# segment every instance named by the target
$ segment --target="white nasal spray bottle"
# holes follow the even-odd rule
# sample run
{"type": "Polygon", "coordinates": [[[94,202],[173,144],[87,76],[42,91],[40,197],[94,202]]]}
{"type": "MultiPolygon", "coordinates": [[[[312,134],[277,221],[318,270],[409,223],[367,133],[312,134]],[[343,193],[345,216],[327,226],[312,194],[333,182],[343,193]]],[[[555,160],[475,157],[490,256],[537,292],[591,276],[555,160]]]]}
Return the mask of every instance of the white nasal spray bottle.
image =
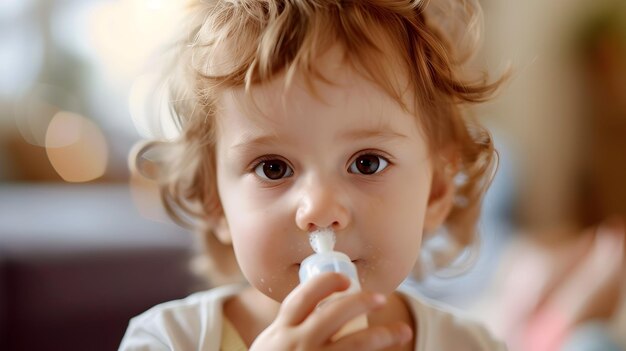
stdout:
{"type": "MultiPolygon", "coordinates": [[[[310,233],[309,239],[312,248],[316,252],[302,261],[299,272],[300,283],[304,283],[315,276],[322,273],[329,272],[335,272],[340,273],[349,278],[351,282],[350,286],[347,290],[333,294],[325,300],[338,298],[343,295],[358,292],[361,290],[356,267],[347,255],[333,250],[336,241],[333,229],[321,229],[310,233]]],[[[355,318],[342,327],[331,339],[336,340],[342,336],[365,328],[367,327],[367,319],[365,314],[355,318]]]]}

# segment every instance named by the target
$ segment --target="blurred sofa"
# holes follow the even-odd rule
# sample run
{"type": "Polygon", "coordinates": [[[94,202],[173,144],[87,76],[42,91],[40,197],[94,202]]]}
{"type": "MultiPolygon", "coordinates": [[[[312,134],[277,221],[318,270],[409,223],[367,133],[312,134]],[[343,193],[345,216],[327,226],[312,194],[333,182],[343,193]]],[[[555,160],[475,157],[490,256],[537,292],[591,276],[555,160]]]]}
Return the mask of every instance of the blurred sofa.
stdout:
{"type": "Polygon", "coordinates": [[[171,223],[162,223],[142,217],[137,209],[128,185],[12,184],[0,184],[0,350],[116,350],[130,318],[158,303],[183,297],[201,286],[189,272],[188,265],[193,240],[190,234],[171,223]]]}

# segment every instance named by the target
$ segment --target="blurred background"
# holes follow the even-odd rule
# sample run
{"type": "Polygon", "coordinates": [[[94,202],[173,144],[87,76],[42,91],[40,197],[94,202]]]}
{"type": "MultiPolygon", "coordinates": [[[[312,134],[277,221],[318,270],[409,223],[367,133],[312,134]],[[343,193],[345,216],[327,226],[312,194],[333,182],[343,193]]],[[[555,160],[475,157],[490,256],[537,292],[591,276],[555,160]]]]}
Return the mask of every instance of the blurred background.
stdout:
{"type": "MultiPolygon", "coordinates": [[[[189,273],[188,262],[194,240],[190,234],[166,220],[152,185],[129,177],[127,157],[132,145],[143,136],[146,101],[150,101],[156,52],[173,33],[183,0],[1,0],[0,7],[0,350],[60,349],[116,349],[130,318],[157,303],[185,296],[201,286],[189,273]]],[[[581,257],[605,257],[599,264],[608,277],[583,283],[621,297],[624,278],[623,251],[597,251],[601,227],[613,243],[623,243],[623,219],[626,213],[626,7],[623,0],[559,0],[547,1],[481,0],[485,15],[484,48],[474,61],[496,76],[511,62],[514,74],[497,98],[473,111],[492,130],[501,157],[500,170],[488,195],[481,230],[483,236],[481,256],[475,268],[462,278],[426,280],[423,285],[424,294],[453,304],[482,319],[515,350],[529,350],[518,330],[532,331],[533,318],[556,297],[564,296],[583,265],[581,257]],[[524,311],[509,311],[510,301],[528,301],[524,311]],[[529,291],[520,297],[512,292],[529,291]]],[[[588,300],[576,302],[597,312],[574,318],[573,325],[588,319],[605,321],[608,330],[626,333],[620,298],[600,308],[588,300]]]]}

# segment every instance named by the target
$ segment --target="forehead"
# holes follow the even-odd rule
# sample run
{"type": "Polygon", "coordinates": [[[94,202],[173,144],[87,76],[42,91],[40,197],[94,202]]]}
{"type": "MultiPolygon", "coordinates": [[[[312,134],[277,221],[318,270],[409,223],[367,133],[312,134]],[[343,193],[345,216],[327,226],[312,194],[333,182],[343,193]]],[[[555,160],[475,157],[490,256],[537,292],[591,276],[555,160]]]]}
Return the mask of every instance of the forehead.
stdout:
{"type": "Polygon", "coordinates": [[[239,139],[247,137],[240,133],[248,133],[252,137],[258,135],[268,135],[277,136],[283,139],[290,139],[294,143],[311,139],[324,139],[341,135],[357,130],[404,131],[408,128],[417,129],[414,117],[406,113],[399,104],[372,83],[354,76],[346,75],[340,84],[318,88],[316,95],[298,81],[287,89],[280,82],[255,88],[250,95],[237,90],[223,96],[221,113],[218,113],[218,133],[239,139]]]}
{"type": "Polygon", "coordinates": [[[413,112],[403,110],[413,102],[412,91],[407,88],[408,83],[403,72],[388,68],[390,81],[398,91],[403,92],[402,101],[403,105],[370,75],[363,74],[348,61],[340,47],[334,47],[320,57],[315,64],[320,76],[308,76],[298,71],[290,78],[287,73],[283,72],[275,76],[273,80],[254,85],[248,90],[242,87],[226,90],[221,96],[218,117],[218,124],[223,124],[223,120],[234,116],[245,117],[248,123],[279,127],[296,117],[309,117],[298,122],[313,123],[322,119],[332,118],[338,127],[344,123],[354,123],[357,117],[363,117],[358,121],[366,127],[374,128],[393,123],[393,116],[409,114],[414,122],[417,118],[413,112]]]}

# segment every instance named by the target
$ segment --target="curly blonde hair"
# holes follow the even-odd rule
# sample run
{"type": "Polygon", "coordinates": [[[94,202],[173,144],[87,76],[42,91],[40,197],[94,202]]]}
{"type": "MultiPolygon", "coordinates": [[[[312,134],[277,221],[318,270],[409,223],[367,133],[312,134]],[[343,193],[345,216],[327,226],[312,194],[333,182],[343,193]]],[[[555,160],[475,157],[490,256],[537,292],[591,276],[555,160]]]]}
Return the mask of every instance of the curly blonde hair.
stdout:
{"type": "Polygon", "coordinates": [[[420,112],[414,111],[427,137],[431,154],[453,147],[455,151],[454,170],[458,176],[455,205],[444,224],[459,248],[474,243],[481,200],[494,171],[496,155],[489,133],[469,117],[464,106],[485,101],[491,97],[505,77],[489,83],[485,72],[477,79],[466,79],[462,68],[478,47],[481,27],[481,10],[476,1],[468,0],[313,0],[201,0],[189,5],[184,35],[173,47],[171,65],[167,71],[167,85],[172,116],[181,134],[176,140],[146,142],[131,158],[137,158],[157,145],[166,152],[158,164],[158,179],[163,204],[172,218],[199,231],[203,240],[210,276],[214,282],[239,276],[232,248],[216,239],[212,229],[223,217],[215,180],[215,154],[217,101],[221,93],[228,89],[244,86],[248,91],[252,85],[271,80],[279,73],[286,73],[287,81],[297,72],[304,75],[308,82],[314,79],[328,80],[318,71],[314,61],[332,46],[338,44],[344,49],[346,62],[366,77],[376,83],[407,110],[402,90],[390,74],[389,65],[391,57],[404,69],[415,97],[415,105],[420,112]],[[389,46],[395,51],[389,55],[389,46]]]}

